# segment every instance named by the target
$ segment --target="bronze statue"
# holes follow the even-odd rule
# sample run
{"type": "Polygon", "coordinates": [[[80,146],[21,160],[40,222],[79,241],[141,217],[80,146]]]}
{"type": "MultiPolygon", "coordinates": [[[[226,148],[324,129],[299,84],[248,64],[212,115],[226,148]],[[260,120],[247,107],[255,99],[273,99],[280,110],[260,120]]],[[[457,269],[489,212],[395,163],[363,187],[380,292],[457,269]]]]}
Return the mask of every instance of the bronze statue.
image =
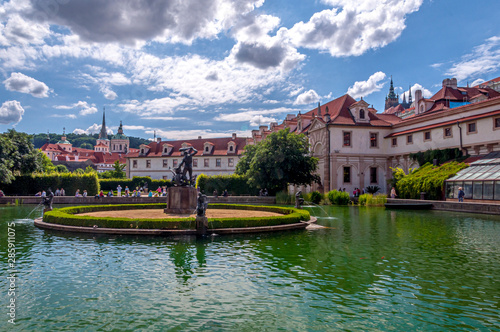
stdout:
{"type": "Polygon", "coordinates": [[[54,197],[54,195],[51,189],[49,187],[48,192],[48,194],[44,197],[42,197],[42,203],[45,207],[44,211],[52,211],[52,201],[54,197]]]}
{"type": "Polygon", "coordinates": [[[205,213],[208,206],[207,197],[207,196],[201,193],[199,193],[198,196],[196,212],[197,212],[197,216],[205,216],[205,213]]]}
{"type": "Polygon", "coordinates": [[[193,159],[192,157],[197,154],[198,151],[193,147],[185,147],[187,148],[183,148],[179,149],[179,151],[184,153],[184,156],[179,168],[184,165],[184,167],[182,173],[182,177],[186,180],[188,185],[192,186],[193,185],[192,168],[193,159]],[[189,180],[187,180],[186,175],[187,172],[189,172],[189,180]]]}
{"type": "Polygon", "coordinates": [[[302,198],[300,198],[301,192],[302,191],[298,191],[295,196],[295,208],[296,208],[300,209],[302,204],[304,203],[304,199],[302,198]]]}

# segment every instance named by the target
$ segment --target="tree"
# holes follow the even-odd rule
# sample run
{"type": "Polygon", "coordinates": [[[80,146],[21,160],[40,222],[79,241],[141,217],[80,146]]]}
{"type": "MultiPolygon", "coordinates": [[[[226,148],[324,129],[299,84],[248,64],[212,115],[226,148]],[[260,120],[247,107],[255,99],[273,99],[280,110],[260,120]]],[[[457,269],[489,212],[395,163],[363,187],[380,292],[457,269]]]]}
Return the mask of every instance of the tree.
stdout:
{"type": "Polygon", "coordinates": [[[126,174],[124,170],[126,166],[126,164],[120,164],[118,160],[116,160],[113,166],[114,167],[114,171],[112,171],[113,175],[113,178],[125,178],[126,176],[126,174]]]}
{"type": "Polygon", "coordinates": [[[250,168],[250,165],[253,158],[257,150],[257,145],[246,145],[244,149],[243,155],[238,162],[235,172],[237,175],[245,175],[250,168]]]}
{"type": "Polygon", "coordinates": [[[309,155],[309,143],[307,137],[302,134],[299,135],[291,133],[288,128],[270,134],[267,138],[256,145],[256,150],[246,174],[251,185],[262,188],[267,188],[271,194],[286,189],[289,184],[300,185],[308,185],[314,182],[319,182],[319,177],[313,173],[317,170],[318,159],[309,155]]]}
{"type": "Polygon", "coordinates": [[[48,173],[56,171],[56,169],[49,157],[39,150],[38,151],[41,157],[42,170],[44,173],[48,173]]]}
{"type": "Polygon", "coordinates": [[[68,168],[64,165],[60,164],[55,167],[57,172],[60,173],[67,173],[69,172],[68,168]]]}
{"type": "Polygon", "coordinates": [[[42,171],[42,158],[38,150],[35,149],[31,140],[31,136],[24,133],[17,132],[13,129],[9,129],[7,133],[0,134],[0,182],[7,184],[12,182],[17,175],[25,174],[29,174],[36,171],[42,171]]]}

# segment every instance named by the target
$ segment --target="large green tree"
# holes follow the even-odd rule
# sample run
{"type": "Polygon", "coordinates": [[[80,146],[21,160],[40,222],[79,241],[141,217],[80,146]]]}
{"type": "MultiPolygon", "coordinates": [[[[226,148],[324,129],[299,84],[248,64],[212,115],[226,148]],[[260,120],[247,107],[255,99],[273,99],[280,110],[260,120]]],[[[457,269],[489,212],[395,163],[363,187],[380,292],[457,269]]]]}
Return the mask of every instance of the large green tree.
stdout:
{"type": "Polygon", "coordinates": [[[248,171],[250,169],[250,165],[253,158],[257,150],[257,145],[246,145],[244,149],[243,155],[237,163],[235,173],[238,175],[245,175],[248,171]]]}
{"type": "Polygon", "coordinates": [[[286,190],[289,184],[300,185],[307,185],[319,181],[319,177],[314,174],[317,168],[318,159],[309,155],[309,143],[307,137],[302,134],[298,135],[290,132],[289,129],[284,129],[277,132],[270,134],[267,138],[256,145],[254,153],[246,173],[250,183],[256,187],[265,188],[272,194],[282,190],[286,190]]]}
{"type": "Polygon", "coordinates": [[[14,129],[10,129],[7,133],[0,134],[0,183],[10,184],[17,175],[28,174],[37,171],[42,171],[42,157],[38,150],[34,148],[33,144],[29,135],[15,131],[14,129]]]}

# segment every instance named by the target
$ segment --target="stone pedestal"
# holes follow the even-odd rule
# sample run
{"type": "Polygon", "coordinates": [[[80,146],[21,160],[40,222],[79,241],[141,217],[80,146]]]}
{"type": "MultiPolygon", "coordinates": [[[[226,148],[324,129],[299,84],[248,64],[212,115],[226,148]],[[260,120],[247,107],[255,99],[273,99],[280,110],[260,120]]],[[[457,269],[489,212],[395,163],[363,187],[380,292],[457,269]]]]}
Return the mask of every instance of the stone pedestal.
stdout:
{"type": "Polygon", "coordinates": [[[197,204],[197,189],[193,187],[171,187],[167,189],[168,196],[167,199],[167,208],[163,210],[165,213],[174,214],[194,214],[197,204]]]}
{"type": "Polygon", "coordinates": [[[202,236],[206,235],[208,228],[208,220],[206,216],[196,216],[196,229],[197,235],[202,235],[202,236]]]}

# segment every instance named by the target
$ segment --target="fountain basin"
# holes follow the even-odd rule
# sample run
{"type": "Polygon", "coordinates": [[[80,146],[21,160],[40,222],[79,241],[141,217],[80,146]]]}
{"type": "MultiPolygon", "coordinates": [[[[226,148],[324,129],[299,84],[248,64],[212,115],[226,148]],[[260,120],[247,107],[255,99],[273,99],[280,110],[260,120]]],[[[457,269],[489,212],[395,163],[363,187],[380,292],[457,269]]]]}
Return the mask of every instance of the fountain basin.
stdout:
{"type": "MultiPolygon", "coordinates": [[[[166,204],[128,204],[126,205],[107,205],[81,206],[58,209],[45,213],[43,217],[35,220],[35,225],[41,228],[77,232],[115,234],[173,235],[177,234],[196,234],[196,226],[195,215],[163,214],[163,209],[166,204]],[[158,219],[155,214],[149,211],[156,211],[164,216],[158,219]],[[118,213],[125,213],[127,217],[118,217],[118,213]]],[[[213,234],[244,233],[279,231],[291,229],[303,229],[316,220],[310,217],[309,212],[293,208],[268,206],[235,205],[227,204],[210,204],[207,212],[209,233],[213,234]]]]}

